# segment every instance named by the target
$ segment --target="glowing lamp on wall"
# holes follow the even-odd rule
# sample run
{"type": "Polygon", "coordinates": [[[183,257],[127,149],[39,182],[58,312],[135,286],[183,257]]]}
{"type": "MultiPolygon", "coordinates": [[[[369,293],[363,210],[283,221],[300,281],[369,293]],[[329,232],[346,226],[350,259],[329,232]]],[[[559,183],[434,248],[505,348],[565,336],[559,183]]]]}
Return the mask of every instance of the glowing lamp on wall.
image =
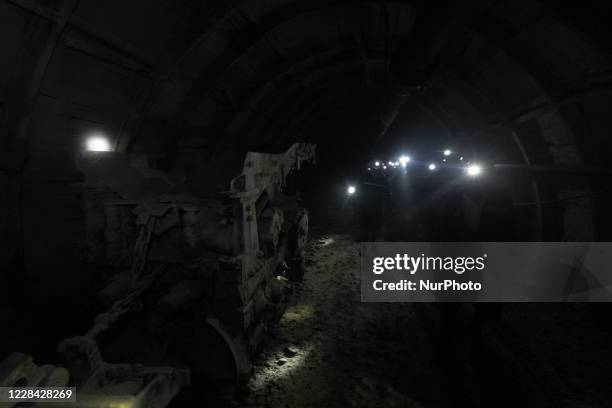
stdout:
{"type": "Polygon", "coordinates": [[[103,152],[108,152],[112,150],[112,148],[108,138],[100,135],[93,135],[88,137],[86,141],[86,151],[103,152]]]}

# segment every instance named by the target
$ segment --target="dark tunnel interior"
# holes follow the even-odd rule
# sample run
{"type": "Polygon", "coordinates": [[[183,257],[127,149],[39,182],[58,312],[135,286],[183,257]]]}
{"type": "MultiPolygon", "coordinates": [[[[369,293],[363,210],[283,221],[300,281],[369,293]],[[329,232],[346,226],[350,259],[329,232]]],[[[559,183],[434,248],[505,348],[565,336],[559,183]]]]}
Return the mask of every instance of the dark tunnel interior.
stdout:
{"type": "MultiPolygon", "coordinates": [[[[612,2],[525,0],[0,0],[0,406],[131,407],[475,407],[612,408],[612,301],[537,301],[363,302],[363,257],[368,243],[454,243],[591,244],[603,250],[612,237],[612,2]],[[72,387],[76,402],[9,400],[7,394],[18,387],[72,387]]],[[[612,256],[601,251],[606,260],[598,284],[612,291],[612,256]]],[[[590,288],[591,278],[577,278],[572,284],[590,288]]]]}

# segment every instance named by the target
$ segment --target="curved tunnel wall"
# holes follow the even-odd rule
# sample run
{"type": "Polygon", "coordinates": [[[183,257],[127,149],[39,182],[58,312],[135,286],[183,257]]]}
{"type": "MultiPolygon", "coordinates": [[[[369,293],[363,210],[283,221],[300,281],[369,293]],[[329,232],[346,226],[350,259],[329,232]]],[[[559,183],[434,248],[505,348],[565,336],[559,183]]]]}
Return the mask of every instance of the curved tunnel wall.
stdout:
{"type": "MultiPolygon", "coordinates": [[[[86,258],[82,250],[87,238],[83,224],[82,193],[76,185],[83,177],[74,165],[74,156],[83,149],[83,139],[93,131],[107,134],[117,151],[148,155],[149,164],[170,172],[189,188],[202,192],[226,185],[244,152],[250,149],[281,150],[295,140],[308,139],[330,149],[355,144],[354,162],[360,159],[358,147],[370,145],[374,136],[371,127],[329,135],[324,124],[366,115],[369,124],[380,122],[382,107],[401,90],[402,74],[389,69],[398,59],[408,65],[416,55],[395,53],[409,36],[418,13],[414,2],[393,1],[209,1],[205,2],[56,0],[48,1],[6,0],[0,3],[0,27],[3,45],[0,49],[0,159],[2,252],[0,258],[4,270],[26,270],[30,276],[60,276],[62,271],[82,269],[86,258]],[[225,175],[203,183],[201,176],[213,173],[225,175]]],[[[430,132],[448,135],[448,140],[469,140],[500,162],[539,164],[580,164],[609,165],[612,158],[609,142],[611,88],[609,42],[585,26],[585,20],[569,18],[566,10],[558,10],[553,2],[509,1],[473,1],[441,49],[438,66],[418,90],[412,90],[388,129],[376,142],[381,146],[423,136],[410,133],[413,121],[438,124],[430,132]]],[[[540,206],[541,239],[590,240],[608,238],[612,220],[606,210],[610,198],[585,196],[554,207],[540,206]]],[[[515,198],[522,201],[553,201],[606,187],[568,178],[549,185],[541,183],[515,198]]],[[[605,15],[595,11],[589,19],[605,15]]],[[[524,216],[533,218],[532,208],[524,216]]]]}

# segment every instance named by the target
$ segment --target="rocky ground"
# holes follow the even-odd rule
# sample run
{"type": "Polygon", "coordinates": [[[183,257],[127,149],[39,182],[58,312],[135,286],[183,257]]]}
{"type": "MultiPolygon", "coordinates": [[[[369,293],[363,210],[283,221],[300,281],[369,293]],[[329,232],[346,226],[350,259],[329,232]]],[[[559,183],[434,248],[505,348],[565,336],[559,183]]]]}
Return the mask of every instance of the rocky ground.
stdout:
{"type": "Polygon", "coordinates": [[[413,308],[400,304],[372,304],[360,303],[359,280],[359,245],[346,235],[327,235],[313,239],[308,252],[307,271],[303,282],[295,287],[290,304],[275,331],[274,338],[268,343],[255,368],[255,372],[240,403],[244,406],[279,407],[352,407],[375,406],[420,407],[419,399],[427,399],[427,380],[432,374],[427,362],[431,353],[421,331],[417,329],[418,321],[413,308]],[[405,371],[407,359],[415,369],[405,371]],[[398,387],[414,391],[409,393],[397,391],[398,387]],[[403,372],[401,379],[396,375],[403,372]]]}
{"type": "Polygon", "coordinates": [[[254,366],[253,374],[245,385],[207,400],[206,406],[281,408],[320,407],[418,407],[429,408],[482,407],[595,408],[611,406],[612,392],[609,381],[612,358],[612,318],[606,305],[580,304],[511,304],[499,305],[467,304],[361,303],[360,298],[359,255],[360,245],[350,235],[314,232],[307,251],[307,268],[303,282],[294,285],[287,309],[277,326],[271,329],[271,334],[254,366]]]}
{"type": "Polygon", "coordinates": [[[308,252],[307,271],[303,282],[295,286],[288,308],[256,363],[253,377],[233,402],[239,407],[428,407],[566,407],[570,408],[607,407],[612,399],[609,375],[612,359],[610,316],[605,305],[587,304],[511,304],[502,305],[377,303],[360,303],[359,246],[350,235],[318,235],[311,241],[308,252]]]}

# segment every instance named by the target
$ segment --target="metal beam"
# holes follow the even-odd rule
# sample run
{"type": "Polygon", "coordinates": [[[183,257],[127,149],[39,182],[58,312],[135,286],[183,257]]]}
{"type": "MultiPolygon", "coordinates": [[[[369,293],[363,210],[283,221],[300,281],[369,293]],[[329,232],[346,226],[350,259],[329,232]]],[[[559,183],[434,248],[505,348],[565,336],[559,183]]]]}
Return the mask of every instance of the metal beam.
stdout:
{"type": "MultiPolygon", "coordinates": [[[[306,65],[314,61],[325,58],[325,62],[329,61],[341,63],[354,59],[358,52],[358,47],[351,45],[335,45],[333,49],[329,49],[329,43],[321,44],[320,49],[313,51],[313,53],[307,56],[296,56],[286,61],[280,66],[274,70],[271,76],[263,80],[257,88],[245,101],[237,110],[226,126],[229,134],[235,134],[240,132],[248,122],[248,119],[239,119],[249,117],[259,108],[259,104],[278,88],[277,84],[280,83],[288,77],[294,78],[296,87],[303,85],[303,78],[302,73],[298,71],[298,67],[302,65],[306,65]],[[345,54],[350,57],[340,59],[345,54]]],[[[381,49],[371,47],[367,49],[375,52],[381,49]]],[[[331,64],[327,64],[318,70],[319,72],[325,69],[331,64]]]]}
{"type": "Polygon", "coordinates": [[[44,5],[40,1],[36,0],[5,0],[9,3],[28,12],[36,15],[42,18],[52,22],[58,25],[64,25],[67,19],[65,14],[57,10],[44,5]]]}
{"type": "MultiPolygon", "coordinates": [[[[326,75],[313,75],[314,81],[318,86],[306,89],[299,87],[294,87],[284,94],[284,98],[274,98],[275,102],[274,107],[266,107],[266,111],[270,113],[267,117],[253,115],[258,119],[253,123],[249,124],[250,132],[248,138],[251,141],[256,139],[268,125],[269,122],[287,124],[291,122],[293,117],[299,114],[303,109],[302,100],[308,100],[321,89],[330,90],[337,90],[339,82],[348,78],[356,79],[356,82],[363,82],[359,76],[362,61],[359,56],[357,59],[344,64],[349,70],[327,70],[326,75]],[[357,73],[357,76],[349,77],[349,73],[357,73]],[[290,104],[286,101],[292,101],[290,104]]],[[[276,137],[275,133],[267,133],[266,141],[276,137]]],[[[371,61],[377,61],[373,57],[371,61]]]]}
{"type": "Polygon", "coordinates": [[[66,27],[68,20],[75,10],[80,0],[66,0],[65,12],[60,14],[67,17],[61,18],[58,23],[54,25],[49,35],[44,48],[37,61],[30,81],[25,91],[24,103],[21,108],[19,121],[16,132],[16,138],[19,140],[27,140],[28,129],[32,113],[37,100],[44,75],[58,43],[66,27]]]}
{"type": "Polygon", "coordinates": [[[568,166],[545,164],[493,164],[493,169],[500,172],[515,173],[544,174],[558,175],[562,174],[574,176],[588,176],[607,177],[612,176],[612,167],[600,166],[592,166],[580,165],[568,166]]]}
{"type": "Polygon", "coordinates": [[[507,120],[493,124],[492,126],[502,126],[509,122],[520,124],[536,117],[540,114],[553,109],[559,110],[560,108],[592,98],[612,93],[612,83],[606,82],[594,88],[589,88],[575,89],[562,97],[546,100],[542,102],[527,104],[531,107],[520,109],[515,113],[509,116],[507,120]]]}

